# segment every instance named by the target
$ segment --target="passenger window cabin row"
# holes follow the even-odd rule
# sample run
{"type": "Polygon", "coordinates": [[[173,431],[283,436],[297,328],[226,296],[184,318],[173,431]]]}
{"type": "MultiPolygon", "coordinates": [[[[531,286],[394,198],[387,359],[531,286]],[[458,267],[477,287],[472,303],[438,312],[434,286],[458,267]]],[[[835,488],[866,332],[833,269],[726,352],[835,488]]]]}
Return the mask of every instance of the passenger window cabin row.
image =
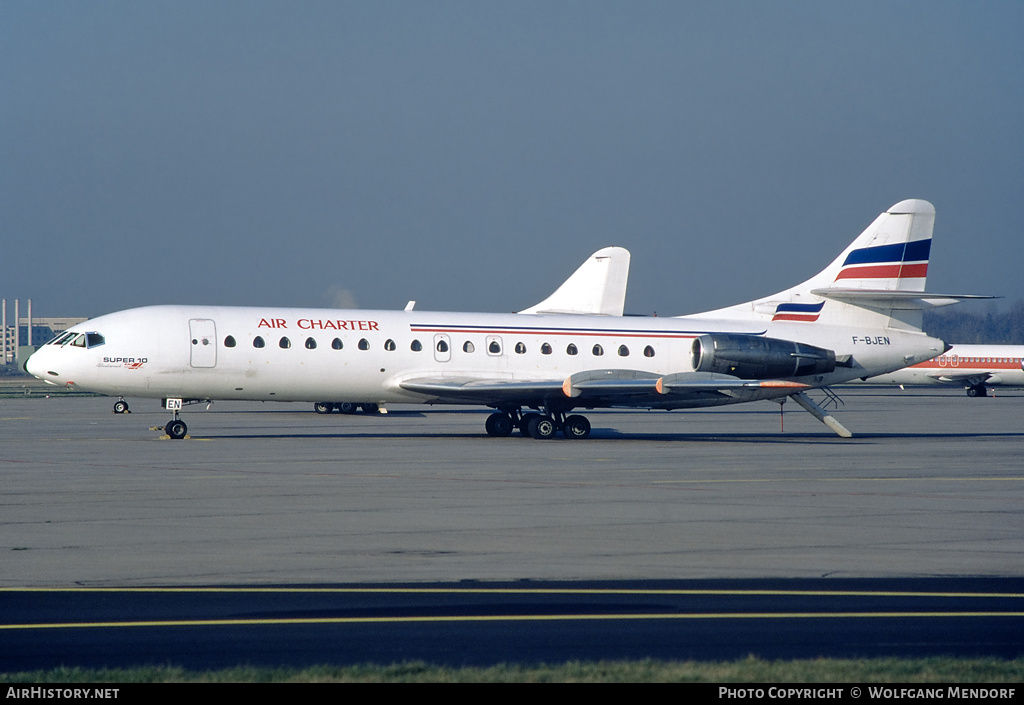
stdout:
{"type": "MultiPolygon", "coordinates": [[[[491,355],[501,355],[501,343],[492,339],[487,342],[487,352],[491,355]]],[[[446,354],[449,350],[449,343],[444,339],[438,339],[437,352],[446,354]]],[[[304,347],[310,350],[318,348],[317,339],[308,336],[304,342],[304,347]]],[[[252,342],[253,348],[264,348],[268,344],[262,336],[256,336],[252,342]]],[[[292,348],[292,341],[287,337],[281,337],[278,342],[278,348],[287,349],[292,348]]],[[[542,355],[551,355],[554,351],[552,345],[546,342],[541,344],[540,351],[542,355]]],[[[389,351],[397,351],[397,343],[392,339],[387,339],[384,343],[384,350],[389,351]]],[[[579,354],[579,350],[575,343],[569,343],[565,351],[567,355],[574,356],[579,354]]],[[[462,347],[463,352],[474,353],[477,348],[472,341],[465,341],[462,347]]],[[[424,349],[422,343],[414,338],[410,345],[410,351],[420,352],[424,349]]],[[[604,348],[599,344],[595,344],[590,351],[593,356],[604,356],[604,348]]],[[[522,342],[517,342],[513,349],[516,354],[526,354],[527,346],[522,342]]],[[[621,357],[630,356],[630,350],[625,344],[617,347],[617,354],[621,357]]],[[[365,337],[356,343],[359,350],[370,350],[370,343],[365,337]]],[[[335,350],[343,350],[344,344],[340,338],[334,338],[330,346],[335,350]]],[[[224,340],[224,346],[228,348],[236,347],[237,343],[236,339],[229,335],[224,340]]],[[[655,356],[655,349],[648,344],[643,351],[644,356],[650,358],[655,356]]]]}
{"type": "Polygon", "coordinates": [[[967,363],[971,362],[978,363],[991,363],[995,364],[1000,363],[1004,364],[1009,363],[1015,364],[1024,362],[1024,359],[1013,357],[979,357],[951,355],[944,355],[936,358],[940,364],[967,363]]]}

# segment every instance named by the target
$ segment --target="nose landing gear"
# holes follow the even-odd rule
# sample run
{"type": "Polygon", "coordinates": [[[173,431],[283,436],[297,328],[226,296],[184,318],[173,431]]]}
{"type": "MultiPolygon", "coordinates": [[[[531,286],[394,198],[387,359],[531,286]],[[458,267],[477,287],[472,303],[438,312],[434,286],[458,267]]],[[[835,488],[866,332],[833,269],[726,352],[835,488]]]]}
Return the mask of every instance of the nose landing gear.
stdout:
{"type": "Polygon", "coordinates": [[[181,439],[185,437],[187,433],[187,425],[175,415],[175,418],[170,421],[165,425],[164,429],[167,435],[172,439],[181,439]]]}
{"type": "Polygon", "coordinates": [[[179,413],[183,406],[183,400],[179,398],[168,398],[163,401],[163,407],[173,412],[173,418],[164,427],[165,433],[172,439],[182,439],[186,437],[188,429],[186,423],[179,418],[179,413]]]}

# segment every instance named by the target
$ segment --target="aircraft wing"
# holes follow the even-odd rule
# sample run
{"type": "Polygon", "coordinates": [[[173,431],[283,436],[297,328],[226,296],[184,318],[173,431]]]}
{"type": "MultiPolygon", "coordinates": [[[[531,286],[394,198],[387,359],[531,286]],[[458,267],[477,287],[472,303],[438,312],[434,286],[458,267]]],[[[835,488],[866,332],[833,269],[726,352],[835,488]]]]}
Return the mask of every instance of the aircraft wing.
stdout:
{"type": "Polygon", "coordinates": [[[765,389],[792,388],[794,392],[809,388],[805,384],[783,380],[746,380],[723,374],[696,372],[661,375],[635,370],[609,369],[576,373],[565,379],[522,381],[463,377],[459,378],[429,377],[409,379],[398,384],[404,390],[432,396],[435,400],[450,403],[481,403],[494,406],[513,404],[536,406],[548,401],[578,399],[581,405],[645,406],[675,398],[679,399],[701,395],[765,389]]]}
{"type": "Polygon", "coordinates": [[[659,392],[665,394],[701,390],[713,390],[718,391],[790,388],[796,390],[808,389],[811,385],[785,380],[772,379],[754,380],[742,379],[728,375],[712,373],[693,372],[664,376],[659,383],[659,392]]]}
{"type": "Polygon", "coordinates": [[[974,371],[959,373],[952,372],[946,371],[928,373],[928,377],[938,382],[953,384],[962,384],[966,386],[974,386],[981,385],[992,377],[992,372],[974,371]]]}
{"type": "Polygon", "coordinates": [[[702,372],[690,372],[662,375],[638,371],[610,369],[578,373],[569,377],[563,385],[563,390],[568,397],[587,396],[653,394],[666,395],[700,391],[709,392],[734,390],[791,387],[795,389],[806,389],[809,385],[781,380],[751,380],[723,374],[702,372]]]}
{"type": "Polygon", "coordinates": [[[562,395],[562,379],[547,380],[521,381],[464,377],[453,378],[445,377],[407,379],[398,385],[405,390],[434,397],[438,401],[453,403],[496,404],[526,404],[541,403],[544,399],[562,395]]]}

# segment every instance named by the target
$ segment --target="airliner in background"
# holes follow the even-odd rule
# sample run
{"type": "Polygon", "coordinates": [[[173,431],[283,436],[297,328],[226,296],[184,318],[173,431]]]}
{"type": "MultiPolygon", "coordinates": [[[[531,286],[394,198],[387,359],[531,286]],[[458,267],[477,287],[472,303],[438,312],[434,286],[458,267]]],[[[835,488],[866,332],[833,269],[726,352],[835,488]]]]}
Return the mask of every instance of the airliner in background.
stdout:
{"type": "Polygon", "coordinates": [[[825,269],[801,284],[769,297],[706,313],[676,317],[622,317],[617,285],[607,279],[622,268],[586,263],[580,279],[525,312],[507,314],[423,312],[411,305],[400,311],[166,305],[111,313],[75,326],[36,351],[25,364],[29,373],[50,383],[124,397],[158,398],[173,415],[164,428],[170,438],[186,438],[188,428],[178,413],[187,403],[212,400],[306,401],[342,400],[361,405],[397,403],[472,404],[493,408],[484,425],[489,436],[508,436],[516,429],[536,439],[589,437],[591,422],[575,410],[602,408],[682,409],[791,398],[843,438],[852,433],[809,396],[807,390],[895,371],[942,354],[946,344],[921,331],[922,310],[976,297],[925,293],[935,210],[927,201],[912,199],[899,202],[881,214],[825,269]],[[582,313],[576,299],[605,301],[582,313]]]}
{"type": "Polygon", "coordinates": [[[953,345],[942,355],[897,371],[863,380],[870,384],[889,384],[902,386],[915,385],[955,385],[964,387],[969,397],[987,397],[989,387],[1003,386],[1010,387],[1024,387],[1024,345],[953,345]]]}

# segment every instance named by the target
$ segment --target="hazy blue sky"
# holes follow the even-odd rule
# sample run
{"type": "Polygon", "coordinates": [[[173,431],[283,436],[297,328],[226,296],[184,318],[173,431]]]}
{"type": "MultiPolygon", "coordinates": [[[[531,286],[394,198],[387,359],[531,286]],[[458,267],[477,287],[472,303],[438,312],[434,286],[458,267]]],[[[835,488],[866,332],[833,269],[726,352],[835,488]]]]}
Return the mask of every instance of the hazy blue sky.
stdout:
{"type": "Polygon", "coordinates": [[[502,1],[101,1],[1,0],[0,22],[0,297],[33,299],[35,315],[88,315],[155,302],[399,308],[415,298],[420,309],[506,311],[524,308],[546,296],[594,250],[614,243],[633,254],[627,311],[673,315],[725,306],[780,291],[821,270],[882,210],[905,198],[926,198],[938,209],[928,290],[1024,298],[1024,1],[890,2],[502,1]]]}

